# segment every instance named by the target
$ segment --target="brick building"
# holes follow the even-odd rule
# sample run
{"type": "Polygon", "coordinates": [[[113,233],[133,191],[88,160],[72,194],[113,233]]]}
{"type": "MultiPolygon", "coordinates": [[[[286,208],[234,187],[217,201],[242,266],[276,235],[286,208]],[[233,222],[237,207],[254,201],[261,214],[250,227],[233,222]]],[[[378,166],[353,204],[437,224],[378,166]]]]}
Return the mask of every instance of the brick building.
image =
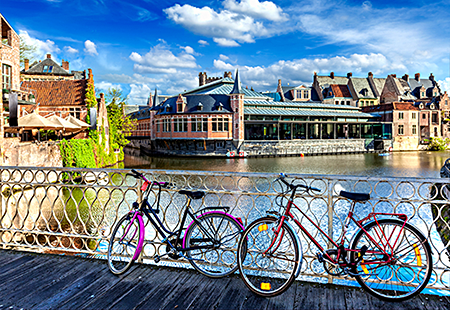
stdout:
{"type": "Polygon", "coordinates": [[[42,60],[44,61],[35,62],[30,66],[28,58],[24,60],[24,68],[21,72],[21,79],[24,81],[41,81],[64,80],[77,80],[86,79],[86,71],[69,71],[69,62],[63,59],[61,65],[57,63],[51,58],[51,54],[47,54],[46,59],[42,60]]]}

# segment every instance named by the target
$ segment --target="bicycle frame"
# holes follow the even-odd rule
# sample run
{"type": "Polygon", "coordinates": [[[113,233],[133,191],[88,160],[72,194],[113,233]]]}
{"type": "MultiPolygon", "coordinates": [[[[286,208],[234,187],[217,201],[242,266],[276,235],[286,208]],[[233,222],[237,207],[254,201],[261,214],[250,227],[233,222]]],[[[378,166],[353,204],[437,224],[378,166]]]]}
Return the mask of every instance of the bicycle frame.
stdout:
{"type": "MultiPolygon", "coordinates": [[[[188,227],[188,228],[195,222],[205,235],[208,236],[208,239],[194,239],[198,241],[215,240],[208,230],[204,228],[198,218],[203,215],[210,213],[201,211],[206,210],[226,210],[226,207],[209,207],[196,212],[191,211],[190,203],[191,199],[189,197],[181,221],[176,225],[180,227],[176,231],[171,231],[167,228],[166,228],[157,214],[158,210],[151,207],[148,201],[148,196],[155,185],[158,186],[157,204],[157,208],[159,207],[162,184],[158,182],[151,182],[145,179],[144,180],[152,185],[149,188],[144,184],[141,188],[146,194],[139,207],[130,211],[130,215],[133,215],[133,219],[130,224],[137,218],[140,226],[140,237],[136,252],[133,257],[135,261],[140,255],[142,251],[145,234],[145,227],[143,217],[143,213],[145,215],[153,226],[163,238],[162,243],[167,242],[171,249],[184,252],[186,251],[202,249],[209,249],[214,247],[214,245],[193,246],[186,248],[184,246],[184,237],[183,240],[183,244],[178,244],[181,239],[181,235],[188,215],[192,218],[192,221],[188,227]],[[175,241],[173,243],[168,239],[176,235],[175,241]],[[199,212],[203,213],[196,217],[195,214],[199,212]]],[[[213,211],[226,214],[232,218],[244,229],[239,220],[227,213],[219,211],[213,211]]],[[[129,231],[130,227],[127,228],[129,231]]]]}
{"type": "MultiPolygon", "coordinates": [[[[382,236],[379,240],[384,241],[381,245],[371,237],[363,227],[363,224],[368,220],[372,218],[377,222],[377,215],[386,215],[399,217],[400,219],[404,221],[401,231],[403,230],[407,220],[407,216],[404,214],[386,213],[371,213],[366,217],[358,221],[353,216],[355,203],[353,200],[348,214],[344,223],[344,230],[340,241],[337,243],[325,232],[293,202],[295,195],[296,187],[293,187],[291,196],[288,201],[285,211],[281,218],[275,233],[276,237],[280,235],[280,231],[285,220],[292,219],[306,236],[314,243],[321,253],[325,256],[327,260],[336,265],[343,267],[354,267],[356,262],[351,263],[347,261],[347,252],[361,252],[361,249],[354,250],[344,247],[345,236],[351,219],[355,223],[378,248],[381,252],[370,251],[364,252],[366,253],[381,254],[388,259],[385,261],[368,261],[364,262],[365,265],[385,263],[391,262],[392,258],[392,254],[389,253],[395,248],[398,241],[399,234],[393,244],[390,243],[393,233],[393,231],[390,236],[386,236],[384,232],[381,230],[382,236]],[[321,234],[325,236],[328,241],[336,248],[338,252],[334,260],[321,245],[295,217],[290,211],[293,207],[299,211],[306,219],[316,227],[321,234]],[[342,258],[342,264],[340,262],[342,258]]],[[[274,239],[269,247],[264,253],[265,254],[270,250],[278,238],[274,238],[274,239]]],[[[278,243],[279,245],[283,237],[283,232],[278,243]]],[[[278,246],[276,246],[275,251],[278,246]]]]}

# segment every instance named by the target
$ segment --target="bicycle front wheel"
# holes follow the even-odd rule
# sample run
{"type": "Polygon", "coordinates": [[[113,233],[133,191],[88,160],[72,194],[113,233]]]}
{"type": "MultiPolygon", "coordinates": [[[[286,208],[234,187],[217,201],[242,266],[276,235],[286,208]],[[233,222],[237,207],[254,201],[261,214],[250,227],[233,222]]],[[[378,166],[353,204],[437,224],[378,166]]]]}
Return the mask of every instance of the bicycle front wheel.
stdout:
{"type": "Polygon", "coordinates": [[[351,246],[352,251],[351,262],[357,262],[356,274],[359,274],[355,278],[362,287],[371,294],[381,299],[391,301],[402,301],[413,297],[421,292],[426,286],[431,276],[433,264],[430,245],[427,240],[419,230],[412,225],[396,219],[384,219],[372,222],[366,225],[357,233],[351,246]],[[361,258],[361,249],[366,249],[364,254],[361,258]]]}
{"type": "Polygon", "coordinates": [[[213,211],[204,214],[198,217],[197,221],[193,221],[187,229],[183,241],[183,245],[186,250],[186,255],[193,267],[201,273],[209,277],[216,278],[222,277],[234,273],[237,269],[237,255],[236,253],[240,235],[243,231],[243,227],[236,219],[225,213],[217,211],[213,211]]]}
{"type": "Polygon", "coordinates": [[[287,290],[294,280],[300,268],[302,259],[301,252],[301,246],[297,239],[295,231],[285,222],[277,235],[276,231],[279,225],[279,219],[272,217],[264,217],[252,222],[246,229],[241,237],[238,250],[238,264],[241,277],[248,288],[253,292],[261,296],[268,297],[276,296],[287,290]]]}
{"type": "Polygon", "coordinates": [[[140,234],[140,229],[139,220],[135,217],[133,221],[134,213],[128,213],[119,220],[112,233],[108,249],[108,266],[111,272],[117,275],[126,272],[131,266],[133,262],[133,258],[138,246],[140,234]]]}

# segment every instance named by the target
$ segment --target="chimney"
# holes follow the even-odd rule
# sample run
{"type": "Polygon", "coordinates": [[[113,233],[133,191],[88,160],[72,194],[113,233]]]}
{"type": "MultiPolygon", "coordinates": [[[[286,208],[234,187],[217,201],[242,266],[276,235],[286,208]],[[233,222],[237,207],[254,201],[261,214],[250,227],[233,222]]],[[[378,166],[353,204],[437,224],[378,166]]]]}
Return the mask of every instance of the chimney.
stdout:
{"type": "Polygon", "coordinates": [[[373,73],[371,72],[369,72],[368,75],[368,77],[373,77],[373,73]]]}
{"type": "Polygon", "coordinates": [[[47,54],[47,59],[51,59],[51,54],[49,54],[51,53],[47,54]]]}
{"type": "Polygon", "coordinates": [[[415,76],[415,80],[418,81],[420,80],[420,73],[416,73],[415,76]]]}
{"type": "Polygon", "coordinates": [[[231,78],[232,78],[231,70],[230,72],[225,71],[224,74],[224,78],[228,78],[226,77],[231,78]]]}
{"type": "Polygon", "coordinates": [[[279,93],[281,97],[281,101],[284,102],[285,100],[284,94],[281,83],[281,79],[279,79],[278,82],[277,88],[277,92],[279,93]]]}
{"type": "Polygon", "coordinates": [[[93,74],[92,73],[92,69],[90,68],[88,68],[88,82],[94,84],[93,74]]]}
{"type": "Polygon", "coordinates": [[[202,86],[206,84],[206,72],[200,72],[199,75],[199,86],[202,86]]]}
{"type": "Polygon", "coordinates": [[[410,75],[406,74],[401,78],[407,82],[409,82],[409,76],[410,75]]]}
{"type": "Polygon", "coordinates": [[[29,69],[29,59],[25,59],[24,62],[24,71],[28,71],[29,69]]]}
{"type": "Polygon", "coordinates": [[[434,77],[432,73],[430,73],[429,79],[432,81],[434,81],[434,77]]]}
{"type": "Polygon", "coordinates": [[[347,73],[347,78],[351,78],[352,76],[352,72],[348,72],[350,73],[347,73]]]}
{"type": "Polygon", "coordinates": [[[331,78],[334,79],[334,72],[331,72],[330,75],[331,78]]]}
{"type": "Polygon", "coordinates": [[[69,71],[69,63],[68,61],[64,61],[64,58],[62,61],[62,68],[68,71],[69,71]]]}
{"type": "Polygon", "coordinates": [[[396,78],[396,74],[392,74],[390,75],[394,78],[396,78]]]}

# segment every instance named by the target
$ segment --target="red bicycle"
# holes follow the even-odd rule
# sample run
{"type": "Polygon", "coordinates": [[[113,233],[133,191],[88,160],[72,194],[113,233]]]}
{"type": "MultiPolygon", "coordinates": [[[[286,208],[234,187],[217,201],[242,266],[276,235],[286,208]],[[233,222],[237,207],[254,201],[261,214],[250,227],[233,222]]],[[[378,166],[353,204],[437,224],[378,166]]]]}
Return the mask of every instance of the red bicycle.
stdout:
{"type": "Polygon", "coordinates": [[[268,211],[269,216],[257,219],[249,225],[241,237],[238,249],[238,265],[242,279],[250,290],[259,295],[269,297],[278,295],[287,290],[300,272],[303,255],[299,237],[288,221],[293,221],[318,249],[317,259],[323,266],[327,273],[334,276],[345,275],[355,278],[362,288],[380,299],[401,301],[419,294],[426,286],[431,276],[433,264],[430,245],[424,235],[415,227],[407,222],[408,218],[405,214],[387,213],[371,213],[360,221],[353,217],[356,202],[363,202],[371,199],[369,194],[341,191],[339,195],[351,201],[350,210],[344,222],[344,231],[339,241],[335,241],[298,207],[293,202],[299,188],[307,193],[321,190],[301,184],[295,185],[286,181],[287,176],[281,173],[277,180],[286,185],[291,193],[283,214],[273,211],[268,211]],[[326,250],[296,218],[292,211],[299,211],[328,241],[333,246],[326,250]],[[345,236],[351,220],[360,228],[354,235],[348,246],[345,242],[345,236]]]}

